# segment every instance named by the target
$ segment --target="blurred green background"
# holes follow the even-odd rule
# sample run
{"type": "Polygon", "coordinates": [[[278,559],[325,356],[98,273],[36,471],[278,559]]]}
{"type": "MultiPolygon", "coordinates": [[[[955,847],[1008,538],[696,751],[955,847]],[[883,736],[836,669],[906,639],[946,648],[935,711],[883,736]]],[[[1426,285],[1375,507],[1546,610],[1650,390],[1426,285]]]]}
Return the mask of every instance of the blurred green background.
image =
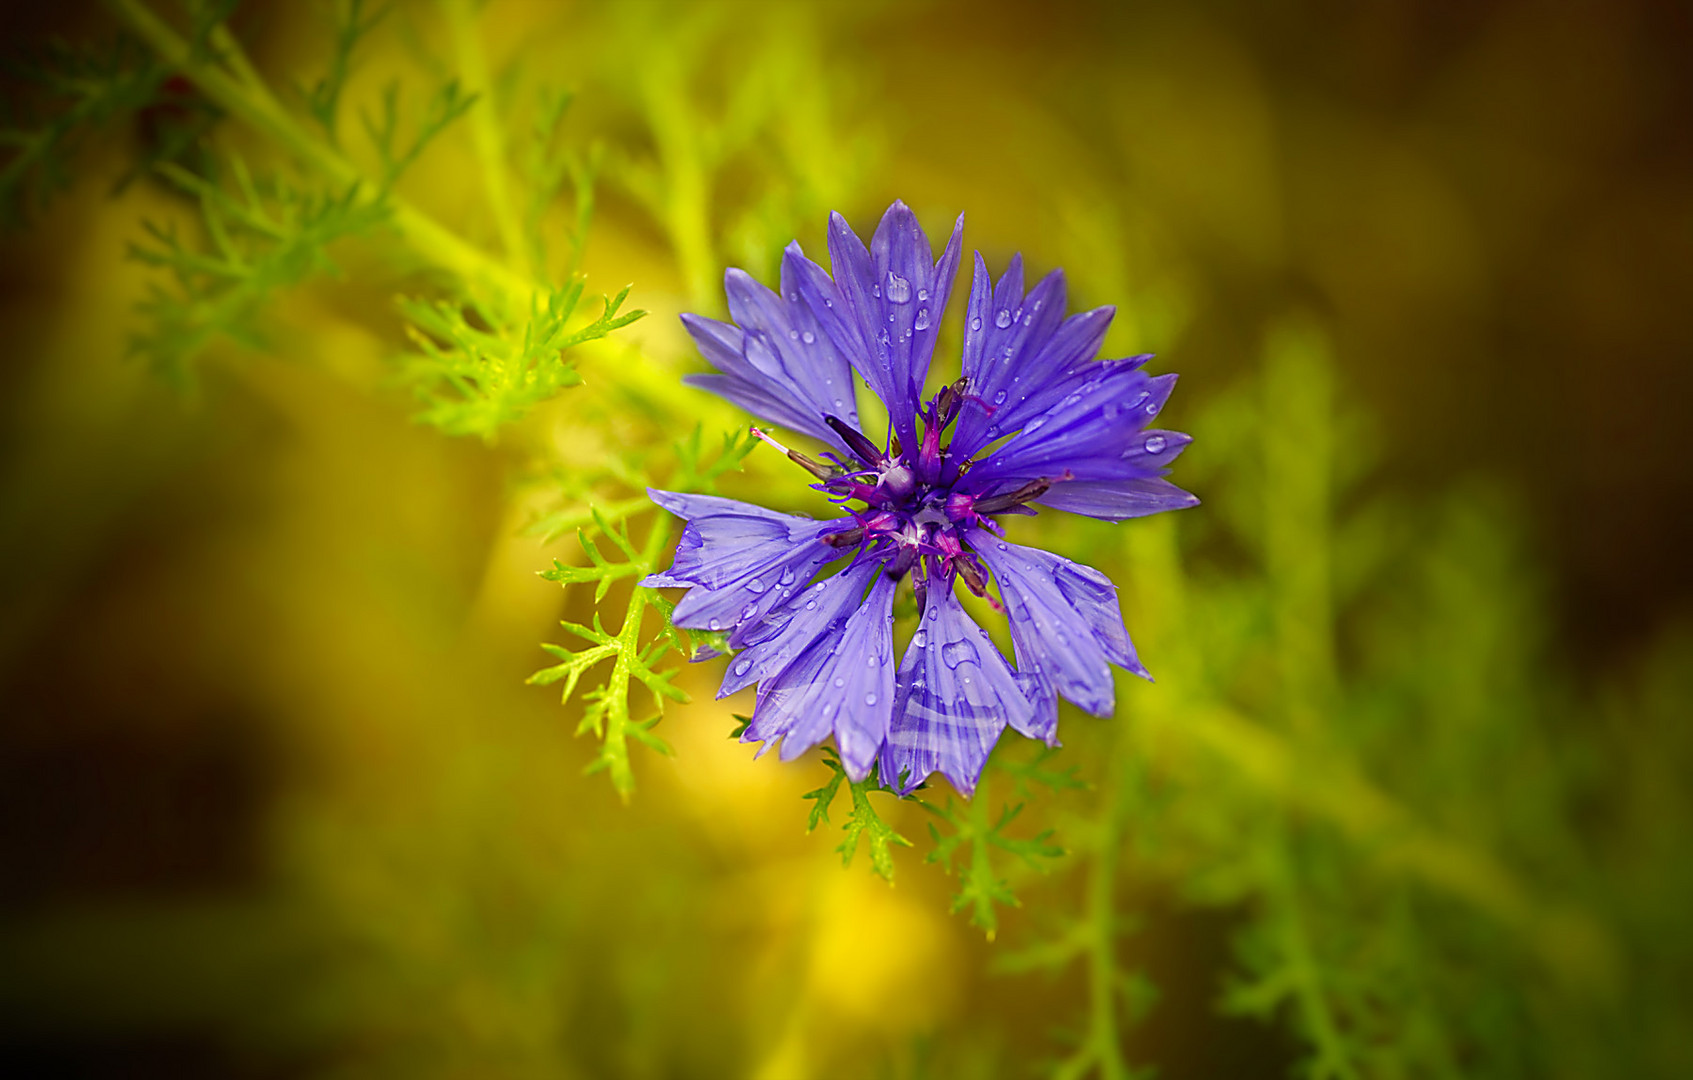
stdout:
{"type": "MultiPolygon", "coordinates": [[[[1156,1065],[1162,1076],[1690,1076],[1690,799],[1693,203],[1688,9],[1675,3],[577,4],[491,0],[478,15],[498,98],[540,81],[575,92],[568,138],[603,155],[584,267],[592,294],[635,283],[629,302],[653,313],[579,365],[585,381],[493,443],[432,431],[386,372],[407,343],[392,297],[418,291],[416,268],[375,242],[335,249],[342,272],[279,293],[257,343],[215,342],[187,397],[125,354],[152,273],[125,254],[145,220],[190,220],[192,205],[150,176],[115,189],[160,117],[122,117],[85,145],[67,189],[0,240],[4,447],[0,478],[0,1071],[19,1076],[1010,1076],[1156,1065]],[[948,908],[955,881],[925,861],[928,815],[900,804],[897,887],[839,861],[832,825],[807,836],[802,795],[826,778],[816,760],[758,762],[726,736],[750,700],[711,701],[717,664],[689,669],[660,729],[677,756],[640,755],[632,801],[581,771],[595,750],[551,691],[525,686],[560,618],[587,619],[592,606],[534,574],[578,548],[524,530],[562,498],[629,496],[613,479],[547,474],[636,453],[663,476],[682,424],[727,432],[736,416],[672,384],[699,365],[674,316],[720,309],[725,264],[771,280],[780,246],[796,234],[815,257],[831,208],[865,232],[896,196],[941,235],[956,213],[996,274],[1019,249],[1036,272],[1065,267],[1075,306],[1118,305],[1107,355],[1150,351],[1183,377],[1165,422],[1197,436],[1172,477],[1206,501],[1178,519],[1105,526],[1047,514],[1016,533],[1110,572],[1156,686],[1123,685],[1116,721],[1065,714],[1062,756],[1091,787],[1031,795],[1024,813],[1073,852],[1044,876],[1008,869],[1020,900],[991,941],[948,908]]],[[[400,2],[359,54],[348,98],[373,103],[387,80],[434,86],[454,46],[436,4],[400,2]]],[[[252,2],[231,24],[273,86],[307,84],[329,54],[328,5],[252,2]]],[[[462,120],[427,150],[400,190],[476,243],[497,249],[462,120]]],[[[118,26],[99,5],[11,5],[0,28],[8,53],[28,58],[52,35],[102,41],[118,26]]],[[[797,478],[756,456],[725,492],[798,508],[797,478]]],[[[256,137],[224,118],[215,137],[262,161],[256,137]]]]}

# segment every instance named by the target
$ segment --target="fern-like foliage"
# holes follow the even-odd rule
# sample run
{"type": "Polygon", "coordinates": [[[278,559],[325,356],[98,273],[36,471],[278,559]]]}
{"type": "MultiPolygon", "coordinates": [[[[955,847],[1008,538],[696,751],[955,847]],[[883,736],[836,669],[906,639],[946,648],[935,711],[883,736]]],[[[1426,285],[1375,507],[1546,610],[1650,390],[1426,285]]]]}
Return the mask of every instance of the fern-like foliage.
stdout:
{"type": "Polygon", "coordinates": [[[836,849],[842,856],[842,867],[850,867],[862,841],[867,844],[873,871],[892,884],[894,879],[893,848],[897,846],[911,846],[911,842],[892,828],[877,811],[871,799],[873,793],[898,798],[881,787],[874,771],[862,781],[851,781],[832,749],[824,748],[823,761],[831,769],[831,776],[821,787],[805,794],[804,799],[814,801],[808,816],[808,833],[829,822],[828,812],[843,783],[849,788],[851,804],[848,819],[842,827],[846,835],[836,849]]]}
{"type": "MultiPolygon", "coordinates": [[[[560,625],[588,645],[574,649],[552,643],[542,647],[561,662],[537,672],[527,681],[540,686],[563,682],[562,700],[568,702],[585,673],[609,661],[612,669],[605,681],[583,695],[583,712],[577,734],[592,732],[602,743],[586,772],[606,771],[619,794],[627,798],[636,787],[628,753],[631,739],[667,756],[673,751],[652,729],[661,720],[664,700],[686,702],[689,697],[673,684],[675,669],[661,670],[659,664],[673,651],[688,652],[683,633],[669,624],[672,606],[652,588],[633,587],[619,629],[607,632],[597,612],[591,627],[567,621],[560,625]],[[635,720],[630,699],[637,682],[650,692],[655,714],[645,719],[635,720]],[[662,618],[661,627],[652,638],[643,639],[643,618],[650,607],[662,618]]],[[[596,513],[596,528],[624,557],[617,563],[606,559],[585,529],[580,540],[590,559],[590,567],[573,567],[558,563],[541,576],[567,585],[593,581],[596,605],[615,581],[652,572],[671,535],[666,519],[659,515],[639,550],[629,537],[626,522],[614,525],[596,513]]]]}
{"type": "Polygon", "coordinates": [[[399,82],[390,82],[384,89],[378,110],[362,110],[360,118],[366,134],[380,161],[378,183],[383,190],[389,189],[416,161],[426,147],[450,125],[465,114],[478,100],[475,95],[464,92],[456,80],[449,80],[437,88],[427,100],[421,117],[408,133],[403,130],[399,82]]]}
{"type": "MultiPolygon", "coordinates": [[[[932,821],[928,826],[934,847],[926,859],[958,877],[959,887],[952,904],[952,912],[969,909],[970,921],[992,940],[999,930],[998,908],[1022,906],[993,858],[995,850],[1014,857],[1030,870],[1043,873],[1050,869],[1051,863],[1066,853],[1053,839],[1054,829],[1048,828],[1031,837],[1014,836],[1007,831],[1027,805],[1022,802],[1002,805],[997,819],[990,815],[989,778],[985,771],[974,797],[963,803],[949,795],[944,805],[922,801],[923,807],[950,828],[944,830],[932,821]],[[953,860],[963,852],[956,868],[953,860]]],[[[1060,784],[1073,783],[1073,777],[1067,773],[1053,774],[1060,784]]],[[[1021,777],[1026,783],[1035,773],[1024,772],[1021,777]]]]}
{"type": "Polygon", "coordinates": [[[184,239],[175,224],[146,223],[147,240],[130,245],[131,257],[167,273],[164,280],[154,282],[140,308],[146,326],[132,338],[132,349],[172,381],[185,386],[191,381],[191,363],[214,339],[225,335],[253,348],[262,344],[260,316],[273,295],[314,275],[337,272],[328,249],[338,241],[381,228],[388,216],[387,204],[366,198],[356,185],[337,191],[296,185],[275,174],[256,180],[240,157],[228,159],[226,184],[212,182],[173,164],[161,165],[158,173],[197,202],[205,241],[197,244],[184,239]]]}
{"type": "Polygon", "coordinates": [[[364,0],[335,0],[333,7],[333,36],[326,70],[308,86],[296,85],[296,91],[304,103],[307,112],[323,131],[325,137],[332,146],[340,147],[339,125],[341,100],[348,78],[352,72],[354,50],[390,11],[385,7],[368,13],[364,0]]]}
{"type": "Polygon", "coordinates": [[[0,222],[14,226],[42,207],[53,194],[69,182],[75,160],[96,135],[113,131],[118,123],[153,105],[169,71],[132,37],[119,36],[104,44],[73,44],[54,41],[19,65],[19,72],[29,85],[26,94],[5,100],[5,114],[0,116],[0,149],[7,155],[0,169],[0,222]]]}
{"type": "Polygon", "coordinates": [[[619,314],[630,287],[603,301],[603,309],[592,321],[571,323],[585,286],[579,278],[534,300],[524,319],[510,319],[502,305],[408,298],[399,302],[411,337],[420,351],[407,358],[403,375],[426,405],[417,418],[452,435],[475,435],[491,441],[501,428],[522,418],[533,407],[581,380],[565,353],[576,346],[602,338],[646,315],[641,309],[619,314]]]}

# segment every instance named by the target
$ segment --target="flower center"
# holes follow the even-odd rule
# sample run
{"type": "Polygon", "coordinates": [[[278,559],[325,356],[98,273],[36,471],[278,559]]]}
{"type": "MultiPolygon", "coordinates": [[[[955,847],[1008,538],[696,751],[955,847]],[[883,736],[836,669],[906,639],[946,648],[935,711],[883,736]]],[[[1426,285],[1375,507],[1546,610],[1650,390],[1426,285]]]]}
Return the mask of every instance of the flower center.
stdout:
{"type": "Polygon", "coordinates": [[[844,460],[828,452],[823,463],[784,446],[755,426],[751,432],[812,473],[821,482],[812,485],[851,512],[859,527],[832,534],[825,541],[838,548],[856,547],[860,556],[878,558],[896,581],[910,573],[921,607],[931,578],[961,578],[972,592],[999,608],[999,602],[986,592],[986,568],[965,543],[974,528],[1003,536],[1003,528],[989,515],[1018,511],[1049,488],[1053,480],[1035,480],[1009,492],[983,495],[958,486],[971,462],[953,462],[941,438],[968,402],[991,413],[995,407],[968,394],[968,380],[964,377],[944,388],[919,411],[925,430],[915,453],[908,454],[890,432],[887,449],[880,449],[868,436],[831,414],[824,418],[857,460],[844,460]],[[865,503],[861,510],[847,504],[865,503]]]}

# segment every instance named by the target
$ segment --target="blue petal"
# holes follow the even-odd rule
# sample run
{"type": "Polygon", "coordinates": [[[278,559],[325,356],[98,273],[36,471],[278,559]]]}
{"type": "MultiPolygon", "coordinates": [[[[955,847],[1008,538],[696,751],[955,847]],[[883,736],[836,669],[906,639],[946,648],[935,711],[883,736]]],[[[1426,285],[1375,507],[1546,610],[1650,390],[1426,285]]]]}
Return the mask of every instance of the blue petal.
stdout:
{"type": "Polygon", "coordinates": [[[1188,508],[1200,504],[1197,497],[1164,479],[1154,477],[1114,481],[1068,482],[1055,485],[1037,501],[1044,506],[1115,522],[1171,510],[1188,508]]]}
{"type": "MultiPolygon", "coordinates": [[[[1040,549],[1011,544],[978,533],[971,544],[994,573],[1006,606],[1019,672],[1096,716],[1110,716],[1115,705],[1115,687],[1110,662],[1147,678],[1124,626],[1115,588],[1101,572],[1040,549]]],[[[1053,743],[1055,730],[1040,735],[1053,743]]],[[[1056,721],[1055,711],[1044,720],[1056,721]]]]}
{"type": "Polygon", "coordinates": [[[736,632],[737,646],[743,648],[726,673],[717,695],[720,699],[755,683],[770,679],[784,671],[818,640],[836,637],[849,612],[859,603],[878,565],[865,561],[805,589],[790,603],[777,607],[760,618],[747,620],[736,632]]]}
{"type": "Polygon", "coordinates": [[[808,558],[822,552],[830,559],[838,554],[821,540],[830,533],[854,525],[852,517],[821,521],[773,511],[754,505],[716,496],[692,495],[647,489],[653,501],[688,522],[679,541],[671,568],[643,579],[642,583],[664,588],[679,582],[719,590],[743,580],[767,588],[776,581],[763,581],[764,576],[779,572],[797,552],[808,558]]]}
{"type": "Polygon", "coordinates": [[[994,743],[1008,724],[1020,731],[1032,731],[1034,707],[999,650],[960,606],[949,584],[937,580],[929,593],[927,610],[901,661],[893,719],[880,755],[879,775],[883,783],[906,794],[938,770],[966,797],[972,793],[994,743]]]}
{"type": "Polygon", "coordinates": [[[798,660],[761,684],[752,719],[741,740],[767,742],[781,737],[780,758],[790,761],[833,732],[843,768],[854,782],[864,780],[888,732],[895,696],[891,608],[896,584],[886,575],[880,575],[864,597],[864,576],[854,568],[832,580],[850,577],[850,612],[836,630],[816,639],[798,660]]]}
{"type": "Polygon", "coordinates": [[[1023,270],[1020,256],[1014,256],[997,287],[993,287],[984,263],[978,252],[966,327],[962,366],[977,404],[962,411],[952,445],[955,460],[964,460],[1005,433],[1011,432],[1067,396],[1099,366],[1091,363],[1115,312],[1106,306],[1065,318],[1066,290],[1062,271],[1053,271],[1025,296],[1022,292],[1023,270]]]}
{"type": "Polygon", "coordinates": [[[1098,364],[1090,377],[1042,414],[1028,421],[1017,435],[987,458],[974,464],[967,476],[970,487],[980,490],[1021,480],[1044,478],[1055,479],[1068,473],[1075,482],[1156,478],[1192,439],[1184,433],[1144,429],[1147,422],[1159,412],[1174,386],[1176,375],[1149,376],[1133,361],[1098,364]]]}
{"type": "MultiPolygon", "coordinates": [[[[833,304],[813,307],[824,327],[836,336],[836,346],[887,406],[896,432],[906,446],[917,446],[916,419],[922,388],[956,272],[961,250],[962,214],[939,261],[934,263],[929,240],[909,208],[897,200],[884,214],[868,249],[838,213],[832,215],[828,239],[835,285],[842,310],[841,319],[832,318],[833,304]]],[[[802,296],[834,300],[810,275],[799,290],[802,296]]]]}
{"type": "Polygon", "coordinates": [[[796,601],[807,588],[810,580],[823,565],[840,556],[839,551],[824,544],[807,544],[764,566],[756,573],[718,589],[696,586],[677,604],[671,619],[677,626],[729,631],[728,644],[733,648],[743,648],[745,634],[796,601]]]}
{"type": "Polygon", "coordinates": [[[720,376],[683,380],[719,394],[763,418],[839,446],[839,439],[822,421],[827,412],[845,417],[853,413],[851,372],[848,365],[783,270],[782,295],[770,291],[742,271],[731,268],[724,277],[730,312],[738,327],[687,313],[681,319],[708,361],[724,373],[720,376]]]}

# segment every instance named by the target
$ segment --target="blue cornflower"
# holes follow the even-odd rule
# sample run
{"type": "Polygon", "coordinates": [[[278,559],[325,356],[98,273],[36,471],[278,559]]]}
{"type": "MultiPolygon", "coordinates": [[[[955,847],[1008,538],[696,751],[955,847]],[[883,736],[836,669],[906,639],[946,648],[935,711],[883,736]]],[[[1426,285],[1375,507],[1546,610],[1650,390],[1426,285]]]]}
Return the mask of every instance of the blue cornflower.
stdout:
{"type": "Polygon", "coordinates": [[[742,741],[776,742],[789,760],[833,734],[843,768],[859,781],[876,765],[881,781],[906,793],[937,771],[968,796],[1004,727],[1055,746],[1058,697],[1105,717],[1115,704],[1112,664],[1147,678],[1122,621],[1115,588],[1099,570],[1005,540],[996,515],[1032,512],[1033,503],[1113,521],[1194,505],[1196,498],[1161,478],[1191,437],[1147,427],[1171,393],[1176,375],[1146,375],[1147,354],[1122,360],[1094,360],[1114,311],[1108,306],[1066,317],[1065,281],[1055,270],[1025,294],[1020,256],[994,285],[977,253],[964,339],[962,376],[925,403],[920,394],[961,255],[961,216],[938,263],[912,211],[897,201],[885,213],[868,249],[839,214],[832,215],[828,238],[833,277],[789,244],[776,294],[735,268],[725,275],[732,324],[686,314],[682,321],[718,373],[685,380],[831,447],[816,460],[754,428],[753,433],[811,472],[846,515],[821,522],[719,497],[652,491],[653,500],[687,522],[672,567],[643,584],[690,588],[673,613],[677,626],[723,631],[735,651],[718,697],[758,683],[755,707],[742,741]],[[955,581],[1008,614],[1015,669],[957,601],[955,581]],[[890,430],[881,444],[861,432],[854,400],[855,372],[887,406],[890,430]],[[896,667],[892,613],[895,590],[909,579],[920,609],[918,625],[896,667]],[[823,567],[851,555],[844,570],[819,579],[823,567]]]}

